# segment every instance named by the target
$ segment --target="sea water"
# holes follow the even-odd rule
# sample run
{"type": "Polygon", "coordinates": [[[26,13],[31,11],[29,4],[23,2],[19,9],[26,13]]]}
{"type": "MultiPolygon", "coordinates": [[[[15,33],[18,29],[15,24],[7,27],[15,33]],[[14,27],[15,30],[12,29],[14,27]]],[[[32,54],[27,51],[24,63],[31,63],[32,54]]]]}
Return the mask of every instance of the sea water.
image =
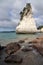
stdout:
{"type": "Polygon", "coordinates": [[[35,38],[39,36],[43,36],[43,33],[30,34],[16,34],[16,32],[0,32],[0,44],[4,45],[10,42],[10,41],[14,41],[15,39],[26,38],[32,38],[30,39],[35,38]]]}

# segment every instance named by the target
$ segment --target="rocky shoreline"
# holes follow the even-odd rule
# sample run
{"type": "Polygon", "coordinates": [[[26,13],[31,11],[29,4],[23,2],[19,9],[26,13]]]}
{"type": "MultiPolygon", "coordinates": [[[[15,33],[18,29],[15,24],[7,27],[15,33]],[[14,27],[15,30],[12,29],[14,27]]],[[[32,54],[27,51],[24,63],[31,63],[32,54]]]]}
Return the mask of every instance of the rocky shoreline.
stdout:
{"type": "MultiPolygon", "coordinates": [[[[36,63],[36,61],[37,61],[37,65],[41,65],[43,61],[42,59],[40,59],[40,55],[43,58],[43,37],[39,37],[31,41],[27,41],[28,38],[27,39],[20,40],[18,42],[11,42],[11,43],[9,43],[6,46],[2,46],[0,45],[0,52],[4,52],[4,54],[2,53],[4,55],[4,59],[3,60],[5,63],[16,63],[16,65],[20,64],[20,65],[26,65],[28,63],[28,65],[30,64],[30,65],[36,65],[36,64],[33,64],[36,63]],[[33,56],[35,56],[36,60],[34,58],[33,56]],[[37,61],[37,60],[39,56],[39,60],[37,61]],[[35,51],[36,55],[34,54],[35,51]],[[33,59],[32,61],[30,59],[33,59]],[[38,64],[38,61],[40,64],[38,64]],[[37,55],[38,57],[36,57],[37,55]],[[33,61],[33,63],[31,63],[33,61]],[[31,53],[33,53],[31,54],[31,53]],[[33,54],[33,56],[32,55],[33,54]],[[30,57],[28,58],[28,57],[30,57]],[[24,58],[26,58],[24,59],[24,58]],[[29,59],[29,58],[31,58],[29,59]],[[26,41],[27,41],[27,42],[26,41]],[[3,51],[4,50],[4,51],[3,51]],[[5,55],[4,55],[5,54],[5,55]],[[30,55],[29,55],[30,54],[30,55]],[[27,57],[26,57],[27,56],[27,57]],[[33,58],[32,57],[33,57],[33,58]],[[35,61],[34,60],[35,60],[35,61]],[[40,61],[39,60],[40,60],[40,61]],[[42,60],[42,61],[41,61],[42,60]],[[30,61],[30,62],[29,62],[30,61]]],[[[0,60],[1,60],[1,54],[0,54],[0,60]]]]}

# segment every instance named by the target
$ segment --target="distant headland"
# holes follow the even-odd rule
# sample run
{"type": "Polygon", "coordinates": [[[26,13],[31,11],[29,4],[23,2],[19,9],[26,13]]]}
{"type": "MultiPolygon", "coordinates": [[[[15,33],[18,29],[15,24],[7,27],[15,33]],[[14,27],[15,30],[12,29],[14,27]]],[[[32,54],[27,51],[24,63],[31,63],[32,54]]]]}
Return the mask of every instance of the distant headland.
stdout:
{"type": "Polygon", "coordinates": [[[14,31],[0,31],[0,33],[12,33],[16,31],[14,31]]]}

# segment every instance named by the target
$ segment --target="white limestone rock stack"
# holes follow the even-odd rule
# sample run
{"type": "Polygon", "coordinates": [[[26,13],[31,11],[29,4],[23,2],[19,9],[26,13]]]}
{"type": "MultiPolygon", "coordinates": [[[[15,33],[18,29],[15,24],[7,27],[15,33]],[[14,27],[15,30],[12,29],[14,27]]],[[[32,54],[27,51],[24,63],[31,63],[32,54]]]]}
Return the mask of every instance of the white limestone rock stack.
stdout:
{"type": "Polygon", "coordinates": [[[26,7],[25,6],[22,12],[20,12],[21,17],[20,20],[20,21],[17,27],[16,28],[16,33],[36,33],[37,32],[37,28],[35,22],[35,21],[32,15],[32,10],[31,5],[32,4],[28,3],[27,2],[26,7]]]}

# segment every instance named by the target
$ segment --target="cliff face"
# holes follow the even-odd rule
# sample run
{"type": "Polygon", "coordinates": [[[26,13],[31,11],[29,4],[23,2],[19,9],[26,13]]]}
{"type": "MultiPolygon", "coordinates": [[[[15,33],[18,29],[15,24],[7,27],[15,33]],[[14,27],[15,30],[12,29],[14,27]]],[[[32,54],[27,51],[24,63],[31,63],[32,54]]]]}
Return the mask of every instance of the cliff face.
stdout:
{"type": "Polygon", "coordinates": [[[28,3],[27,2],[26,7],[25,6],[22,12],[20,12],[20,17],[21,15],[20,20],[20,21],[17,27],[16,28],[16,33],[33,33],[37,32],[37,30],[34,18],[32,16],[32,9],[30,3],[28,3]]]}
{"type": "Polygon", "coordinates": [[[20,20],[22,20],[25,15],[26,17],[29,12],[29,14],[33,12],[32,11],[30,3],[25,5],[27,6],[22,9],[24,10],[20,12],[20,17],[21,15],[20,20]]]}

